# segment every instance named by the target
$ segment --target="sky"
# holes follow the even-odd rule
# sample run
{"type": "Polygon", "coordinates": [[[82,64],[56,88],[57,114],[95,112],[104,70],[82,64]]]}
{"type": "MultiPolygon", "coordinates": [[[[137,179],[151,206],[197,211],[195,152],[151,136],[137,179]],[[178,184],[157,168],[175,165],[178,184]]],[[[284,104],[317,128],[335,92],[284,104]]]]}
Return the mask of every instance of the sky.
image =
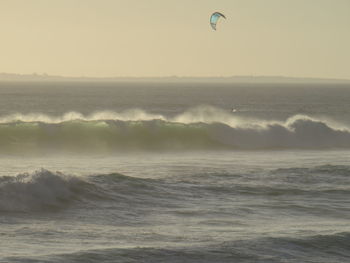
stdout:
{"type": "Polygon", "coordinates": [[[245,75],[332,78],[350,78],[350,0],[143,0],[0,0],[0,72],[27,74],[32,73],[67,76],[108,77],[195,76],[200,77],[245,75]],[[226,15],[227,19],[219,21],[217,32],[212,30],[209,23],[209,16],[216,10],[226,15]]]}

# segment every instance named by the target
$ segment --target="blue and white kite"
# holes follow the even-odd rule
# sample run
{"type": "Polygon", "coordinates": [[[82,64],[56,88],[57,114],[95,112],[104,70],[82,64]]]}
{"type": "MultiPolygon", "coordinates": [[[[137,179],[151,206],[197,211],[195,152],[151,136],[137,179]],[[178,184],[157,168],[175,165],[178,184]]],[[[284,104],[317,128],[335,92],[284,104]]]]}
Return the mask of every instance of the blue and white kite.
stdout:
{"type": "Polygon", "coordinates": [[[210,22],[211,26],[214,30],[216,30],[216,26],[219,19],[220,19],[222,16],[225,20],[226,18],[222,13],[216,12],[212,14],[210,18],[210,22]]]}

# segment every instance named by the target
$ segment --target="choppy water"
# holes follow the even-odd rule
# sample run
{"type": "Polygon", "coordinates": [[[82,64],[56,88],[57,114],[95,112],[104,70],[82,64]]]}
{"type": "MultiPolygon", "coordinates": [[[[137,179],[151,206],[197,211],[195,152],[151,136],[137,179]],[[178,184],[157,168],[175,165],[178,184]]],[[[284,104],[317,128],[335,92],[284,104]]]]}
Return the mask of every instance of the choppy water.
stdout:
{"type": "Polygon", "coordinates": [[[350,87],[343,85],[296,85],[210,84],[36,83],[1,83],[0,89],[0,262],[338,262],[348,262],[350,258],[350,128],[350,87]]]}

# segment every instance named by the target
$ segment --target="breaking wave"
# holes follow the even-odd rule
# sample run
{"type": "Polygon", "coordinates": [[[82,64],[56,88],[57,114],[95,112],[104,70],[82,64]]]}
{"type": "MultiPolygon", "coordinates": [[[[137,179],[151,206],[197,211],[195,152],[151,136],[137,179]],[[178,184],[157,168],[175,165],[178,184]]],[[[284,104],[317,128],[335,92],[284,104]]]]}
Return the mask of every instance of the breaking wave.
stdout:
{"type": "Polygon", "coordinates": [[[32,173],[25,173],[14,176],[4,176],[0,177],[0,211],[21,212],[48,210],[53,210],[63,208],[80,199],[80,195],[88,183],[76,177],[65,175],[59,172],[55,173],[47,170],[42,169],[32,173]]]}
{"type": "MultiPolygon", "coordinates": [[[[104,204],[109,209],[113,207],[118,216],[124,211],[130,212],[130,207],[143,210],[153,208],[175,208],[182,204],[189,204],[200,198],[229,198],[242,196],[249,197],[273,197],[290,198],[295,201],[299,200],[302,195],[304,200],[312,200],[316,201],[323,198],[331,199],[336,198],[337,202],[328,207],[315,205],[308,209],[309,213],[313,212],[318,213],[319,209],[335,212],[347,211],[347,203],[339,202],[349,195],[348,179],[350,166],[332,166],[326,165],[312,168],[291,168],[272,170],[264,174],[257,185],[255,175],[249,179],[249,175],[216,172],[212,173],[195,173],[191,175],[168,178],[145,178],[133,177],[117,173],[105,174],[94,174],[86,176],[76,176],[42,169],[32,172],[28,172],[12,176],[0,176],[0,212],[45,212],[80,207],[86,209],[104,209],[104,204]]],[[[302,206],[293,205],[293,210],[303,209],[302,206]]],[[[270,207],[276,207],[273,202],[270,207]]],[[[284,202],[283,207],[288,206],[284,202]]]]}
{"type": "Polygon", "coordinates": [[[150,205],[153,206],[157,203],[161,204],[162,198],[165,194],[169,198],[169,193],[164,192],[159,182],[149,179],[137,178],[115,173],[111,174],[103,174],[84,177],[69,175],[59,172],[53,172],[45,169],[41,169],[36,171],[19,174],[15,176],[0,176],[0,212],[47,212],[60,210],[78,206],[90,207],[91,206],[95,209],[100,206],[101,202],[112,202],[114,206],[118,206],[117,212],[124,208],[129,209],[131,202],[134,207],[140,204],[144,206],[150,205]]]}
{"type": "Polygon", "coordinates": [[[270,121],[242,118],[213,107],[199,107],[173,117],[147,113],[141,110],[131,110],[120,113],[112,112],[100,112],[87,116],[75,112],[71,112],[59,117],[54,117],[41,114],[17,114],[0,117],[0,154],[40,154],[65,152],[84,153],[104,153],[132,151],[139,150],[143,151],[204,150],[215,150],[219,149],[234,150],[290,149],[315,149],[350,148],[350,129],[327,120],[317,119],[302,115],[296,115],[284,121],[270,121]]]}

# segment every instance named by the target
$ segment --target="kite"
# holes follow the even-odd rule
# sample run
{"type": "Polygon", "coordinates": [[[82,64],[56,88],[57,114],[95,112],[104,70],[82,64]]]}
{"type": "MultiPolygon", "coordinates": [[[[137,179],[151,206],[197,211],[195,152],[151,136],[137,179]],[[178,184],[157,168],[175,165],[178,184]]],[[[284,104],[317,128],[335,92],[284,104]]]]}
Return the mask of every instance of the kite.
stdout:
{"type": "Polygon", "coordinates": [[[214,30],[216,30],[216,26],[219,19],[220,19],[222,16],[225,20],[226,18],[222,13],[216,12],[212,14],[210,18],[210,22],[211,26],[214,30]]]}

